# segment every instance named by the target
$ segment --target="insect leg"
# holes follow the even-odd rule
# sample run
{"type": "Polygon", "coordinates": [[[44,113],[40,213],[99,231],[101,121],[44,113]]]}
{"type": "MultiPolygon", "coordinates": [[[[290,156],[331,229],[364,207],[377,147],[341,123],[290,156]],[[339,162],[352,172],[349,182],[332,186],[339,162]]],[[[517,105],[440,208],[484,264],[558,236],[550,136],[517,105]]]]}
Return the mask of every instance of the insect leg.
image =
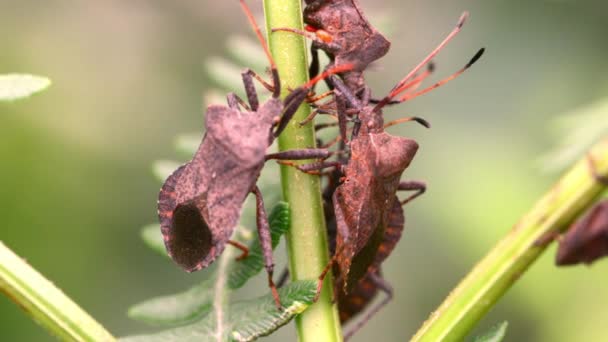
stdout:
{"type": "Polygon", "coordinates": [[[289,270],[286,266],[282,271],[277,282],[276,283],[277,288],[280,288],[284,286],[288,279],[290,274],[289,271],[289,270]]]}
{"type": "Polygon", "coordinates": [[[272,246],[270,230],[268,219],[264,206],[262,195],[258,187],[254,186],[251,191],[256,196],[256,218],[258,233],[263,253],[265,266],[268,276],[268,286],[269,286],[278,309],[282,309],[279,294],[273,280],[274,262],[273,264],[272,246]]]}
{"type": "Polygon", "coordinates": [[[372,281],[374,285],[381,290],[386,294],[386,298],[369,309],[365,316],[354,325],[344,336],[345,341],[349,339],[368,322],[374,316],[387,304],[393,299],[393,289],[391,285],[377,273],[372,273],[368,275],[372,281]]]}
{"type": "Polygon", "coordinates": [[[315,44],[311,44],[311,60],[309,70],[309,78],[313,78],[317,75],[318,75],[320,68],[319,53],[319,49],[315,44]]]}
{"type": "Polygon", "coordinates": [[[332,76],[326,79],[330,82],[334,89],[341,92],[341,94],[344,98],[348,106],[349,107],[358,109],[362,107],[361,101],[357,97],[352,90],[348,88],[345,84],[338,76],[332,76]]]}
{"type": "Polygon", "coordinates": [[[608,186],[608,176],[602,175],[598,172],[594,160],[590,154],[588,154],[587,157],[589,168],[593,176],[598,182],[608,186]]]}
{"type": "MultiPolygon", "coordinates": [[[[321,273],[318,278],[316,293],[314,299],[313,297],[313,302],[317,302],[321,294],[325,278],[337,260],[337,257],[338,253],[335,253],[330,260],[321,273]]],[[[335,298],[331,299],[335,301],[335,298]]],[[[334,294],[335,296],[335,291],[334,294]]]]}
{"type": "Polygon", "coordinates": [[[399,184],[398,189],[400,191],[417,191],[411,195],[404,200],[400,202],[402,206],[404,205],[421,195],[426,191],[426,183],[421,181],[404,181],[399,184]]]}
{"type": "Polygon", "coordinates": [[[338,135],[333,139],[326,143],[317,145],[321,148],[328,148],[334,145],[339,142],[343,143],[342,142],[341,137],[338,135]]]}
{"type": "Polygon", "coordinates": [[[313,110],[304,120],[298,123],[299,126],[301,127],[307,124],[313,120],[319,112],[319,110],[313,110]]]}
{"type": "Polygon", "coordinates": [[[554,241],[560,239],[562,235],[558,232],[556,231],[548,231],[542,235],[534,242],[534,246],[537,247],[545,247],[554,241]]]}
{"type": "Polygon", "coordinates": [[[315,162],[307,164],[300,165],[287,161],[278,161],[279,164],[293,167],[304,173],[314,175],[327,175],[331,174],[334,170],[320,171],[326,168],[333,167],[342,168],[342,163],[335,161],[331,161],[315,162]]]}
{"type": "MultiPolygon", "coordinates": [[[[336,122],[333,122],[329,123],[325,123],[317,124],[314,126],[315,132],[317,132],[323,129],[337,126],[340,123],[336,122]]],[[[317,144],[320,145],[322,144],[317,144]]]]}
{"type": "Polygon", "coordinates": [[[336,153],[325,149],[312,148],[310,149],[305,149],[291,150],[274,153],[266,155],[265,160],[275,159],[280,160],[294,160],[317,159],[326,159],[336,153]]]}
{"type": "Polygon", "coordinates": [[[319,95],[309,96],[306,100],[307,102],[312,103],[319,101],[333,94],[333,90],[329,90],[319,95]]]}
{"type": "Polygon", "coordinates": [[[335,98],[338,117],[338,123],[341,140],[345,142],[343,143],[348,143],[347,132],[347,126],[346,105],[345,100],[343,95],[341,91],[335,88],[335,98]]]}
{"type": "Polygon", "coordinates": [[[247,110],[251,110],[251,109],[248,104],[244,101],[237,95],[233,93],[229,93],[227,96],[227,100],[228,106],[232,109],[240,110],[239,109],[239,105],[240,105],[247,110]]]}
{"type": "Polygon", "coordinates": [[[252,110],[256,112],[259,106],[259,101],[256,89],[253,80],[254,78],[260,82],[265,88],[272,90],[272,86],[267,83],[258,75],[253,71],[251,69],[247,69],[241,74],[247,98],[252,110]]]}
{"type": "Polygon", "coordinates": [[[242,251],[242,253],[238,258],[237,256],[236,260],[239,261],[246,259],[249,255],[249,251],[248,247],[238,242],[233,240],[229,240],[227,243],[238,249],[242,251]]]}
{"type": "Polygon", "coordinates": [[[308,89],[300,87],[294,90],[285,98],[284,103],[284,109],[279,122],[276,127],[274,134],[274,137],[278,137],[285,128],[300,106],[305,100],[308,95],[308,89]]]}
{"type": "MultiPolygon", "coordinates": [[[[271,54],[267,43],[264,39],[260,29],[256,22],[254,17],[249,8],[246,4],[244,0],[240,0],[241,5],[259,41],[263,48],[270,65],[271,72],[273,80],[273,84],[271,89],[273,98],[278,98],[280,95],[280,90],[281,86],[277,67],[271,54]]],[[[266,84],[262,79],[256,77],[262,84],[266,84]]]]}
{"type": "Polygon", "coordinates": [[[323,79],[326,79],[332,75],[342,72],[352,70],[353,66],[352,64],[344,64],[346,65],[332,67],[327,69],[321,74],[312,79],[302,86],[291,91],[284,99],[284,108],[279,122],[274,133],[274,137],[278,137],[287,124],[294,115],[299,107],[305,100],[307,98],[311,88],[319,81],[323,79]]]}

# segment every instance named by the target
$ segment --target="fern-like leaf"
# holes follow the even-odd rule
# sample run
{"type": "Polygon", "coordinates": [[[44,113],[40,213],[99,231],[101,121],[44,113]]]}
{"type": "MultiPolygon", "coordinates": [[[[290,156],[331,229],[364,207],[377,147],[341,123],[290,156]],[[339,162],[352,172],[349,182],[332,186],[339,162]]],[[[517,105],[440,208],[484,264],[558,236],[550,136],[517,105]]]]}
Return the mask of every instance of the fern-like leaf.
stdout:
{"type": "Polygon", "coordinates": [[[33,94],[42,91],[52,84],[48,78],[26,74],[5,74],[0,76],[0,101],[11,101],[31,96],[33,94]]]}
{"type": "Polygon", "coordinates": [[[235,302],[227,308],[225,319],[228,334],[218,333],[217,327],[216,316],[212,314],[205,315],[204,318],[194,323],[162,331],[155,334],[142,335],[120,338],[121,342],[148,342],[197,341],[197,342],[226,340],[243,341],[252,341],[261,336],[266,336],[291,320],[295,316],[303,311],[311,304],[316,292],[316,281],[297,281],[279,290],[279,295],[284,306],[284,310],[278,310],[275,305],[273,297],[269,294],[253,300],[235,302]]]}
{"type": "Polygon", "coordinates": [[[475,337],[474,342],[499,342],[503,341],[504,337],[505,337],[508,326],[508,322],[506,321],[501,323],[494,326],[488,331],[482,335],[475,337]]]}
{"type": "MultiPolygon", "coordinates": [[[[129,311],[129,316],[134,319],[157,324],[180,324],[205,315],[211,310],[215,283],[218,278],[219,269],[213,269],[213,272],[208,279],[184,292],[176,294],[150,299],[134,306],[129,311]]],[[[247,234],[248,230],[240,229],[241,239],[248,247],[250,251],[249,255],[246,259],[236,262],[233,258],[226,267],[222,269],[225,275],[228,289],[235,290],[241,287],[252,277],[261,271],[264,266],[261,247],[257,234],[247,234]]],[[[273,209],[269,217],[273,249],[277,246],[281,236],[289,229],[289,205],[284,202],[279,202],[273,209]]],[[[147,244],[154,249],[166,254],[158,225],[151,225],[146,227],[142,233],[147,244]]],[[[229,248],[225,252],[233,249],[229,248]]]]}

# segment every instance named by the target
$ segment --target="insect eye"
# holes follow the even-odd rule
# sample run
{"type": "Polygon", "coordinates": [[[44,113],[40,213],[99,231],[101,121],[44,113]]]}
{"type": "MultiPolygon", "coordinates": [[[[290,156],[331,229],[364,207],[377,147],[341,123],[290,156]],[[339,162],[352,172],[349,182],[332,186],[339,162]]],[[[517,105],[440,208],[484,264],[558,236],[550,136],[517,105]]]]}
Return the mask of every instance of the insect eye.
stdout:
{"type": "Polygon", "coordinates": [[[311,32],[317,32],[318,29],[310,25],[306,25],[305,28],[306,31],[311,32]]]}

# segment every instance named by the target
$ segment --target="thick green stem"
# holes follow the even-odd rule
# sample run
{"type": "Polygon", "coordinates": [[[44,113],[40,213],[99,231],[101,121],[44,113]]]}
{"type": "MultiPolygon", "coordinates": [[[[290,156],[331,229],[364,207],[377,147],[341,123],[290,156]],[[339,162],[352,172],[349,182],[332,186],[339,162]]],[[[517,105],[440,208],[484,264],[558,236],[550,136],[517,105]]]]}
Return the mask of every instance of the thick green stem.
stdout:
{"type": "MultiPolygon", "coordinates": [[[[291,209],[291,225],[287,240],[291,276],[293,280],[316,279],[320,274],[328,261],[328,251],[320,188],[319,177],[305,174],[290,167],[281,167],[283,194],[291,209]]],[[[289,89],[293,89],[305,83],[308,78],[306,48],[303,37],[292,33],[276,32],[269,35],[270,49],[277,65],[282,83],[283,97],[287,94],[289,89]]],[[[336,308],[332,303],[332,277],[328,274],[319,301],[312,306],[296,319],[297,328],[300,341],[342,341],[339,319],[336,308]]],[[[302,15],[301,0],[264,0],[267,33],[273,27],[288,27],[302,29],[302,15]]],[[[279,150],[287,150],[316,147],[314,131],[310,124],[300,128],[297,123],[305,118],[310,112],[309,105],[302,105],[279,139],[279,150]]]]}
{"type": "Polygon", "coordinates": [[[565,229],[585,208],[589,207],[606,187],[593,176],[590,160],[593,160],[596,172],[601,176],[608,177],[608,139],[605,139],[592,148],[589,154],[575,165],[559,181],[512,229],[507,236],[494,247],[473,269],[452,292],[443,303],[429,318],[411,341],[461,341],[483,316],[523,274],[545,249],[546,245],[536,243],[540,238],[565,229]]]}
{"type": "Polygon", "coordinates": [[[2,243],[0,241],[0,290],[25,310],[32,318],[59,338],[66,341],[115,341],[114,337],[61,291],[2,243]]]}

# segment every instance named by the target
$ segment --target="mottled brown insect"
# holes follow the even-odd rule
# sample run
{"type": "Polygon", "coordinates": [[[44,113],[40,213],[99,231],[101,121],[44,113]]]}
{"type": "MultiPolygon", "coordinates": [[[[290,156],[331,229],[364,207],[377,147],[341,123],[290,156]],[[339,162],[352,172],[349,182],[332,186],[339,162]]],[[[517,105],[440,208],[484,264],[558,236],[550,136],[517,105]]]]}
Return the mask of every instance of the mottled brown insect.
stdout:
{"type": "MultiPolygon", "coordinates": [[[[311,49],[312,58],[309,70],[311,77],[319,73],[319,48],[327,54],[331,61],[326,69],[345,64],[352,64],[354,69],[340,74],[350,92],[341,94],[344,96],[354,96],[344,104],[357,103],[365,87],[363,73],[370,63],[386,55],[390,47],[390,42],[369,23],[356,0],[307,0],[303,15],[306,26],[306,31],[289,28],[274,28],[272,32],[281,31],[287,31],[303,35],[312,40],[311,49]]],[[[343,141],[347,141],[346,132],[347,118],[344,111],[338,111],[341,137],[343,141]]],[[[316,109],[302,124],[310,122],[316,114],[325,112],[316,109]]],[[[333,79],[328,77],[327,82],[330,88],[335,88],[333,79]]]]}
{"type": "Polygon", "coordinates": [[[304,10],[304,21],[307,25],[307,30],[313,32],[311,50],[312,54],[311,69],[311,74],[317,74],[319,69],[318,49],[323,50],[331,60],[330,66],[345,64],[355,64],[354,70],[341,74],[348,87],[356,94],[365,86],[362,73],[371,63],[386,55],[390,47],[390,42],[370,24],[356,0],[313,0],[306,1],[307,5],[304,10]]]}
{"type": "Polygon", "coordinates": [[[245,3],[241,0],[241,4],[261,43],[270,62],[273,81],[272,85],[267,84],[249,69],[242,74],[249,105],[233,94],[228,94],[228,106],[212,105],[207,108],[205,119],[206,133],[193,159],[176,170],[165,182],[159,194],[158,211],[162,233],[167,251],[173,260],[186,271],[191,272],[207,267],[224,249],[226,244],[230,243],[244,250],[244,257],[247,252],[245,247],[229,240],[239,220],[243,203],[250,192],[256,196],[257,225],[270,287],[276,302],[280,306],[279,298],[272,279],[273,266],[270,231],[262,197],[256,182],[267,159],[298,159],[327,158],[331,154],[326,150],[308,149],[288,151],[266,155],[266,149],[281,132],[309,92],[311,86],[331,73],[344,71],[351,66],[337,68],[321,75],[303,86],[292,91],[284,101],[280,100],[280,81],[276,67],[261,33],[245,3]],[[270,99],[259,105],[252,78],[258,79],[273,92],[270,99]],[[239,104],[249,110],[240,111],[239,104]]]}
{"type": "Polygon", "coordinates": [[[608,255],[608,198],[594,205],[585,215],[575,222],[572,225],[564,235],[558,238],[559,244],[555,261],[556,265],[561,266],[575,265],[581,263],[590,264],[603,257],[608,255]]]}
{"type": "MultiPolygon", "coordinates": [[[[393,207],[389,215],[388,223],[383,235],[382,240],[375,255],[373,263],[369,266],[366,274],[359,281],[347,295],[342,291],[338,291],[337,295],[340,319],[343,324],[367,309],[364,316],[363,316],[346,332],[344,336],[346,340],[351,337],[360,329],[393,298],[393,290],[391,285],[382,277],[381,270],[381,265],[384,261],[391,253],[400,239],[404,228],[405,220],[402,206],[396,198],[393,207]],[[385,292],[386,297],[368,309],[367,308],[373,300],[379,291],[385,292]]],[[[340,285],[338,282],[337,286],[339,289],[340,285]]]]}
{"type": "MultiPolygon", "coordinates": [[[[390,93],[376,104],[365,102],[357,110],[361,125],[355,127],[350,145],[350,158],[346,164],[325,161],[296,167],[305,172],[317,171],[327,167],[340,167],[344,175],[342,183],[338,186],[332,198],[337,227],[336,250],[333,261],[337,262],[340,272],[339,276],[345,293],[349,293],[358,280],[363,277],[374,260],[377,250],[387,226],[390,213],[396,200],[395,194],[400,190],[416,192],[402,202],[403,205],[425,191],[425,184],[417,181],[400,182],[401,176],[412,160],[418,148],[418,144],[414,140],[390,135],[383,130],[387,127],[402,122],[415,121],[428,127],[428,123],[420,118],[412,117],[396,120],[385,125],[382,112],[382,108],[399,96],[398,102],[402,102],[441,86],[461,74],[480,58],[485,50],[481,48],[463,68],[451,76],[425,89],[415,93],[406,92],[420,83],[420,79],[414,75],[424,64],[418,66],[396,85],[390,93]]],[[[350,91],[347,87],[343,89],[336,89],[336,99],[341,98],[339,91],[350,91]]],[[[323,279],[330,266],[329,265],[320,277],[319,290],[323,279]]],[[[366,94],[361,98],[369,101],[370,95],[366,94]]]]}
{"type": "Polygon", "coordinates": [[[356,0],[307,0],[303,15],[306,25],[306,31],[289,28],[274,28],[273,31],[287,31],[303,35],[312,40],[311,50],[312,58],[310,69],[311,77],[319,73],[319,66],[318,49],[322,50],[327,54],[331,61],[328,67],[345,64],[354,64],[354,69],[342,74],[348,87],[356,93],[364,87],[364,79],[362,73],[370,63],[386,55],[390,47],[390,42],[369,23],[356,0]]]}

